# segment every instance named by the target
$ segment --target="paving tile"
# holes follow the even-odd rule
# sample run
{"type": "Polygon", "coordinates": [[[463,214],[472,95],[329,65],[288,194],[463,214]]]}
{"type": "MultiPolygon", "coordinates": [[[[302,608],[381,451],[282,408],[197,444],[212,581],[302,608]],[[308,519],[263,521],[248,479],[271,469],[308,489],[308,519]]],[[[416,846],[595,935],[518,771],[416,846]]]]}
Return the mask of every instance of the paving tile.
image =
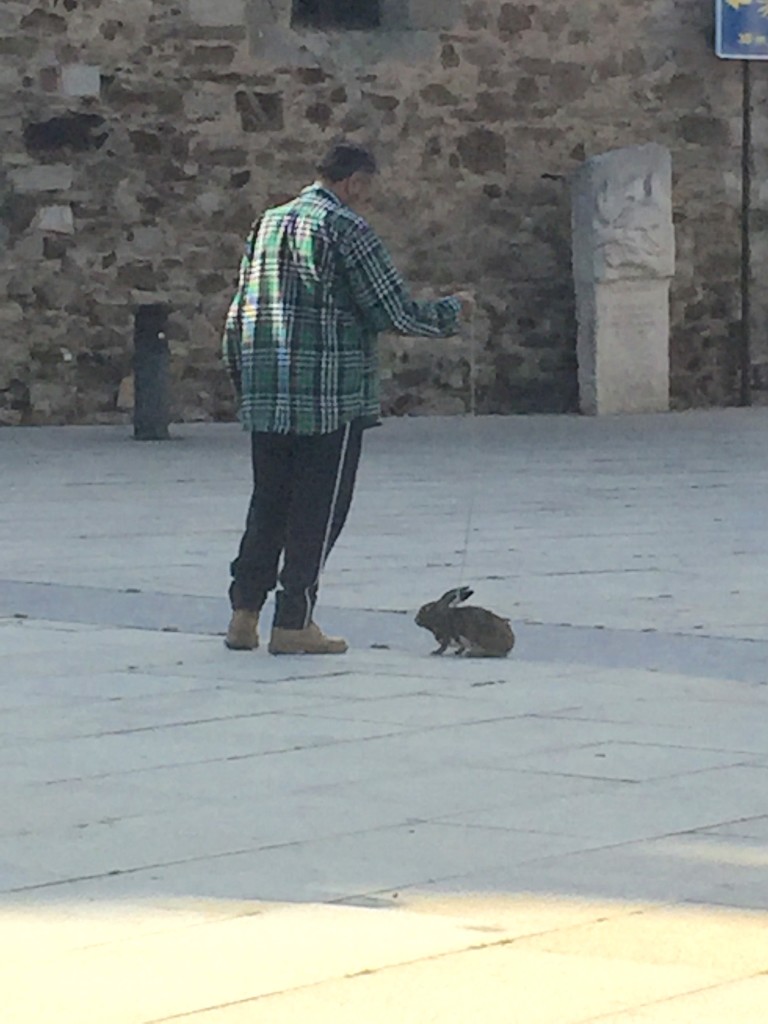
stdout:
{"type": "Polygon", "coordinates": [[[402,886],[411,886],[463,874],[469,865],[489,870],[534,859],[543,852],[582,850],[586,841],[572,837],[539,836],[502,830],[464,829],[415,821],[407,824],[272,845],[264,842],[259,821],[241,823],[239,831],[230,826],[219,834],[163,833],[156,824],[139,819],[81,840],[79,846],[56,837],[55,857],[28,840],[16,844],[31,871],[39,874],[21,884],[42,886],[55,879],[72,898],[127,896],[135,899],[165,895],[190,898],[325,901],[402,886]]]}
{"type": "Polygon", "coordinates": [[[645,734],[645,741],[596,743],[533,755],[529,754],[516,758],[514,764],[520,771],[547,772],[591,778],[597,777],[633,782],[670,778],[699,772],[711,768],[728,767],[745,762],[745,755],[733,752],[708,751],[678,746],[665,746],[652,742],[656,734],[650,728],[645,734]]]}
{"type": "Polygon", "coordinates": [[[620,844],[561,854],[555,851],[550,855],[543,851],[539,858],[493,870],[475,871],[453,881],[458,891],[523,892],[590,899],[603,898],[636,903],[692,903],[760,911],[768,909],[768,897],[764,887],[765,853],[751,844],[714,845],[698,837],[675,837],[620,844]]]}
{"type": "MultiPolygon", "coordinates": [[[[400,813],[406,817],[424,820],[442,820],[464,828],[476,821],[477,827],[508,828],[518,831],[525,831],[526,809],[529,805],[557,804],[587,794],[608,799],[626,791],[624,786],[611,780],[594,779],[447,764],[439,767],[414,766],[403,772],[380,772],[355,782],[340,782],[333,790],[337,797],[350,803],[372,803],[386,813],[400,813]]],[[[568,834],[565,822],[557,821],[557,827],[550,830],[552,834],[568,834]]]]}
{"type": "Polygon", "coordinates": [[[765,1017],[765,1007],[768,1000],[768,977],[746,979],[735,983],[706,988],[701,992],[657,1002],[641,1008],[600,1018],[600,1024],[679,1024],[690,1021],[696,1024],[720,1024],[724,1021],[737,1021],[741,1024],[763,1024],[765,1017]]]}
{"type": "Polygon", "coordinates": [[[606,845],[653,838],[716,826],[721,823],[756,815],[764,809],[766,770],[749,766],[721,768],[669,779],[633,783],[577,794],[541,803],[530,801],[523,807],[509,806],[458,814],[444,818],[456,823],[503,827],[588,836],[606,845]]]}
{"type": "Polygon", "coordinates": [[[768,840],[768,815],[760,815],[720,824],[701,831],[703,835],[716,835],[737,837],[764,841],[768,840]]]}
{"type": "Polygon", "coordinates": [[[51,783],[110,775],[180,764],[261,756],[284,751],[327,746],[372,737],[396,735],[407,728],[396,724],[361,722],[353,720],[321,718],[272,712],[234,718],[225,718],[225,699],[220,708],[222,718],[176,724],[168,723],[77,738],[74,743],[69,738],[28,741],[24,763],[7,767],[16,784],[42,782],[51,783]]]}
{"type": "Polygon", "coordinates": [[[520,939],[518,947],[579,956],[602,956],[608,964],[614,960],[671,966],[682,965],[704,969],[713,979],[730,980],[766,972],[768,968],[767,920],[765,914],[687,907],[670,906],[666,907],[646,907],[598,921],[586,922],[520,939]]]}
{"type": "Polygon", "coordinates": [[[401,915],[347,908],[298,907],[190,922],[182,907],[175,926],[169,911],[156,932],[145,929],[55,958],[48,966],[46,986],[39,985],[38,961],[35,957],[3,978],[4,1006],[11,1020],[79,1024],[86,1019],[119,1023],[151,1020],[270,992],[315,984],[327,977],[338,977],[448,953],[471,945],[475,936],[465,927],[416,916],[405,922],[401,915]],[[127,1000],[124,985],[131,976],[142,983],[133,985],[127,1000]],[[324,940],[331,931],[335,942],[328,947],[324,940]]]}
{"type": "Polygon", "coordinates": [[[555,954],[523,952],[503,947],[442,956],[385,971],[378,971],[301,990],[222,1007],[180,1018],[187,1024],[243,1024],[247,1022],[282,1024],[306,1019],[347,1024],[363,1019],[381,1024],[396,1019],[404,1024],[420,1024],[424,1021],[458,1024],[477,1019],[497,1024],[526,1020],[527,1024],[581,1024],[602,1014],[631,1007],[644,1000],[668,998],[706,985],[707,973],[691,969],[620,963],[607,975],[600,959],[562,957],[555,954]]]}

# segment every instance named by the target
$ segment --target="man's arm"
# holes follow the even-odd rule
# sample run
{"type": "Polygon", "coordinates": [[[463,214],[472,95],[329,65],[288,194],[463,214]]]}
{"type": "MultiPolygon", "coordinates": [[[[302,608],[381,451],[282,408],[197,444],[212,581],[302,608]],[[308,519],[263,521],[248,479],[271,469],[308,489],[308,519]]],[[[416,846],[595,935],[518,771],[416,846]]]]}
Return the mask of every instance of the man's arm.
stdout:
{"type": "Polygon", "coordinates": [[[434,301],[416,301],[412,299],[404,282],[380,239],[367,225],[357,223],[342,241],[341,254],[355,301],[374,331],[391,331],[404,335],[432,337],[447,337],[458,333],[458,319],[464,305],[458,297],[450,297],[434,301]]]}
{"type": "Polygon", "coordinates": [[[241,396],[241,377],[242,343],[238,312],[240,304],[240,293],[239,289],[228,311],[222,343],[222,358],[238,398],[241,396]]]}
{"type": "Polygon", "coordinates": [[[237,290],[228,311],[222,343],[222,358],[239,399],[241,394],[243,311],[249,274],[261,220],[254,225],[246,243],[246,250],[241,262],[237,290]]]}

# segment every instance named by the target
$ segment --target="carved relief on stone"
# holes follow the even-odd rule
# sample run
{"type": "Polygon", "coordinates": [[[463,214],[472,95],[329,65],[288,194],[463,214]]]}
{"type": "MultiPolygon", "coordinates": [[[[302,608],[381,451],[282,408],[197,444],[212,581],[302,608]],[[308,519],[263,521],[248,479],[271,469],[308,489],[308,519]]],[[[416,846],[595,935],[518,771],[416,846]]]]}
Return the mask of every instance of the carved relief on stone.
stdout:
{"type": "Polygon", "coordinates": [[[668,223],[669,190],[662,181],[658,171],[650,170],[640,174],[631,168],[620,177],[606,177],[600,186],[595,199],[595,237],[596,259],[601,260],[604,268],[604,279],[632,277],[670,277],[668,223]]]}
{"type": "Polygon", "coordinates": [[[581,263],[582,276],[595,281],[647,278],[664,279],[674,275],[674,238],[672,224],[671,185],[671,165],[669,152],[658,145],[645,145],[612,152],[589,161],[582,170],[576,191],[575,224],[578,238],[588,241],[589,267],[581,263]]]}

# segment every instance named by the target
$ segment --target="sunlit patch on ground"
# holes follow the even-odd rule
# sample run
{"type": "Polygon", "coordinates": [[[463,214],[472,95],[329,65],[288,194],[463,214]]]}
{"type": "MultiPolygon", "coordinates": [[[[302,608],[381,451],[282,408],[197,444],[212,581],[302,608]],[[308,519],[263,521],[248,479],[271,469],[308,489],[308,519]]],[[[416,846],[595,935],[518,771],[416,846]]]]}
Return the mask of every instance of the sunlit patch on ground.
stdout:
{"type": "Polygon", "coordinates": [[[768,915],[700,907],[688,908],[484,893],[457,895],[410,894],[397,909],[369,909],[346,906],[183,900],[89,904],[7,906],[0,914],[0,936],[3,1019],[14,1024],[140,1024],[179,1019],[195,1024],[280,1024],[291,1021],[420,1024],[425,1021],[557,1024],[610,1020],[620,1022],[763,1022],[768,988],[768,915]]]}

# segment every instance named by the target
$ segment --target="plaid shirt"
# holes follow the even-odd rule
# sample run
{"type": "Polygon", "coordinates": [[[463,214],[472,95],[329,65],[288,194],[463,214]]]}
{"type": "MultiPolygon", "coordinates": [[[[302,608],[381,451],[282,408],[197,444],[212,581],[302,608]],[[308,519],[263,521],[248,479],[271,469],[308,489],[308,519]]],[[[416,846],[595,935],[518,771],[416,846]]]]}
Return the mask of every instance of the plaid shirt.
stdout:
{"type": "Polygon", "coordinates": [[[266,212],[250,233],[240,271],[239,286],[228,313],[223,343],[223,357],[240,398],[240,420],[249,431],[311,435],[332,432],[354,418],[378,416],[380,410],[377,349],[377,334],[382,331],[421,336],[446,337],[456,333],[461,302],[453,297],[433,302],[412,301],[384,246],[368,224],[330,191],[315,183],[288,204],[266,212]]]}

